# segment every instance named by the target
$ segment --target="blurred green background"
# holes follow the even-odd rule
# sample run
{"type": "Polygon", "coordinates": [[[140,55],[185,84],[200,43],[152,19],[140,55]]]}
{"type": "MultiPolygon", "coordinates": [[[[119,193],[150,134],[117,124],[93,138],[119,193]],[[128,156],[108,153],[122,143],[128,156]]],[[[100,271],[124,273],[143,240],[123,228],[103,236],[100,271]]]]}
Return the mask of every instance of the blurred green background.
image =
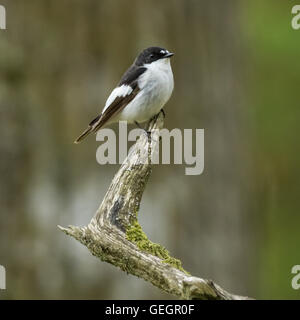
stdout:
{"type": "Polygon", "coordinates": [[[1,0],[7,11],[7,31],[0,30],[0,262],[7,269],[7,290],[0,290],[0,299],[167,299],[172,298],[142,280],[129,275],[92,257],[88,250],[58,230],[57,225],[84,225],[88,223],[101,201],[119,165],[98,166],[95,156],[98,143],[93,136],[78,146],[73,141],[90,120],[101,110],[108,95],[137,54],[146,47],[154,45],[162,46],[176,53],[172,60],[175,82],[175,90],[165,109],[167,114],[165,126],[169,128],[205,128],[205,170],[201,176],[184,176],[184,165],[156,165],[141,203],[140,221],[149,238],[166,246],[173,255],[181,259],[184,267],[194,275],[212,279],[229,291],[262,299],[299,299],[300,292],[291,288],[291,267],[300,263],[300,211],[299,132],[300,32],[291,28],[291,10],[296,1],[269,0],[167,0],[163,1],[83,0],[1,0]]]}

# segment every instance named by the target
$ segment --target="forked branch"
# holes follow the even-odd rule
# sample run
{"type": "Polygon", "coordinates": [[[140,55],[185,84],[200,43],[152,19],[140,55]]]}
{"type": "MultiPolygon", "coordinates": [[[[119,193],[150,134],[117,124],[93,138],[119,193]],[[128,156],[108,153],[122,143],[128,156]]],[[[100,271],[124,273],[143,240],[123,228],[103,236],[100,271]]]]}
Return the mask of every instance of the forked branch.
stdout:
{"type": "Polygon", "coordinates": [[[128,156],[113,179],[109,188],[98,210],[88,225],[83,227],[70,226],[66,228],[58,226],[62,231],[78,240],[89,249],[92,254],[100,259],[113,265],[128,273],[144,279],[160,289],[182,299],[211,299],[234,300],[247,299],[249,298],[229,293],[211,281],[189,275],[182,267],[180,261],[171,257],[165,248],[148,240],[137,220],[142,195],[152,170],[151,161],[158,149],[159,141],[159,131],[163,126],[163,116],[160,112],[157,118],[151,121],[148,129],[151,133],[151,140],[146,134],[142,134],[130,151],[128,156]]]}

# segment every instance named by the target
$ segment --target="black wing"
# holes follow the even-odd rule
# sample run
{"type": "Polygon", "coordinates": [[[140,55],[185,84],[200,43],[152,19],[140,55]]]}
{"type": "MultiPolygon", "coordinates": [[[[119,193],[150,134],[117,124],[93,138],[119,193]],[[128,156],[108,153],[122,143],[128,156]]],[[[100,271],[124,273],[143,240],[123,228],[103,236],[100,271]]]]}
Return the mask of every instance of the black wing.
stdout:
{"type": "Polygon", "coordinates": [[[122,77],[119,83],[117,88],[124,86],[130,86],[131,90],[128,90],[129,93],[125,95],[121,94],[116,96],[112,102],[106,107],[101,114],[91,121],[88,127],[75,141],[75,143],[79,143],[82,140],[89,134],[97,131],[106,124],[108,120],[118,113],[130,103],[138,93],[141,90],[138,86],[138,80],[139,76],[145,72],[147,68],[136,66],[134,63],[125,73],[122,77]]]}
{"type": "Polygon", "coordinates": [[[146,70],[146,68],[144,67],[140,67],[134,64],[124,73],[118,85],[119,86],[126,84],[124,85],[131,85],[131,87],[133,83],[137,82],[137,80],[141,74],[143,74],[146,70]]]}

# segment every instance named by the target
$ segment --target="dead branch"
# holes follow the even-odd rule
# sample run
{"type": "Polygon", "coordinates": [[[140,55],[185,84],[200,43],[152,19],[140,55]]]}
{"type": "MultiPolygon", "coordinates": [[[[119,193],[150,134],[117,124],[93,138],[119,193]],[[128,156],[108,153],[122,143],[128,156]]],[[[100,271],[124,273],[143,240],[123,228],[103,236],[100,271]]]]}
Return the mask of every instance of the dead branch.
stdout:
{"type": "Polygon", "coordinates": [[[160,113],[157,119],[153,119],[149,125],[152,139],[148,139],[147,134],[142,134],[129,153],[126,159],[115,176],[98,210],[88,225],[83,227],[70,226],[66,228],[58,226],[62,231],[78,240],[89,249],[92,254],[100,259],[113,265],[128,273],[144,279],[160,289],[182,299],[211,299],[234,300],[247,299],[249,298],[229,293],[210,280],[203,279],[189,275],[182,267],[180,261],[171,257],[165,248],[148,240],[137,220],[137,215],[143,193],[152,169],[151,160],[155,155],[159,142],[159,131],[163,126],[163,117],[160,113]]]}

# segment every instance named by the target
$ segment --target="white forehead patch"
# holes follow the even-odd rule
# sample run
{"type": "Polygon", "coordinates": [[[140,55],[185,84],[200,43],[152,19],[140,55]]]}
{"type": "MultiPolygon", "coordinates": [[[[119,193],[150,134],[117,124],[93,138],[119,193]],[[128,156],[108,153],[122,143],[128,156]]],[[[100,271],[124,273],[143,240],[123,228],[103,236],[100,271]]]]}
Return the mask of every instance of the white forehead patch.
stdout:
{"type": "Polygon", "coordinates": [[[165,54],[169,52],[166,50],[161,50],[160,52],[161,54],[165,54]]]}

